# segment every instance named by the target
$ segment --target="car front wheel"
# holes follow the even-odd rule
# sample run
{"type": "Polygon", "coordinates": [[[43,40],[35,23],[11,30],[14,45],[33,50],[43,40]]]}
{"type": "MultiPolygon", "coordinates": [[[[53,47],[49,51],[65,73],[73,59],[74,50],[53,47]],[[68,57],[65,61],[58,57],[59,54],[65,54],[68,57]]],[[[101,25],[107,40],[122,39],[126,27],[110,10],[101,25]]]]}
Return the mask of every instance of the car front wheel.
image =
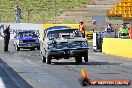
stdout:
{"type": "Polygon", "coordinates": [[[82,63],[82,57],[80,56],[76,56],[75,59],[76,63],[80,63],[78,64],[82,63]]]}
{"type": "Polygon", "coordinates": [[[41,54],[42,62],[45,63],[46,62],[46,58],[42,55],[41,54]]]}
{"type": "Polygon", "coordinates": [[[46,51],[45,55],[46,53],[45,57],[46,55],[46,62],[47,64],[51,64],[51,60],[50,56],[46,51]]]}

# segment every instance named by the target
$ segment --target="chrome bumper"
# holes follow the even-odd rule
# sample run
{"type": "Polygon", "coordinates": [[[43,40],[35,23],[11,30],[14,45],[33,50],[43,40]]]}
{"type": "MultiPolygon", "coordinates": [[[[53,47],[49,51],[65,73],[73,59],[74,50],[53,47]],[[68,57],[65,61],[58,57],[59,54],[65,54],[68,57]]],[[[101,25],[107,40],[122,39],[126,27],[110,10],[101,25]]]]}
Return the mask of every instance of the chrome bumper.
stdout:
{"type": "Polygon", "coordinates": [[[73,57],[79,55],[83,55],[88,52],[88,49],[77,49],[75,50],[67,50],[53,51],[48,51],[48,54],[52,56],[62,57],[66,56],[73,57]]]}
{"type": "Polygon", "coordinates": [[[22,48],[26,48],[27,46],[27,48],[34,47],[39,47],[41,45],[38,43],[20,43],[22,44],[18,44],[18,47],[22,48]]]}

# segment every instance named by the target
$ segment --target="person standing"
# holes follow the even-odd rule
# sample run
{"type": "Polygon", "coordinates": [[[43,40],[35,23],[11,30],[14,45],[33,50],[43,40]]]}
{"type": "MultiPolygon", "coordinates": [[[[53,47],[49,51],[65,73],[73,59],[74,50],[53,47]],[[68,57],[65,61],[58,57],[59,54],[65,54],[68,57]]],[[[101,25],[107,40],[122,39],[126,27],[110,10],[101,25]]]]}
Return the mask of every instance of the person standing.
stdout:
{"type": "Polygon", "coordinates": [[[83,22],[80,22],[79,27],[79,29],[83,37],[85,38],[85,26],[83,22]]]}
{"type": "Polygon", "coordinates": [[[22,20],[21,12],[21,8],[17,5],[15,9],[16,21],[16,23],[19,23],[20,21],[21,18],[22,20]]]}
{"type": "Polygon", "coordinates": [[[92,28],[93,34],[95,32],[97,27],[96,28],[97,24],[96,26],[96,20],[93,20],[92,23],[92,28]]]}
{"type": "Polygon", "coordinates": [[[10,28],[10,25],[7,27],[6,28],[3,32],[4,34],[4,52],[7,52],[8,51],[8,47],[10,38],[10,30],[9,32],[10,28]]]}
{"type": "Polygon", "coordinates": [[[122,23],[122,27],[120,27],[118,32],[119,34],[118,33],[119,37],[124,36],[129,36],[129,32],[128,28],[125,23],[123,25],[122,23]]]}
{"type": "Polygon", "coordinates": [[[114,32],[114,30],[111,24],[108,24],[108,27],[104,30],[109,33],[111,32],[114,32]]]}

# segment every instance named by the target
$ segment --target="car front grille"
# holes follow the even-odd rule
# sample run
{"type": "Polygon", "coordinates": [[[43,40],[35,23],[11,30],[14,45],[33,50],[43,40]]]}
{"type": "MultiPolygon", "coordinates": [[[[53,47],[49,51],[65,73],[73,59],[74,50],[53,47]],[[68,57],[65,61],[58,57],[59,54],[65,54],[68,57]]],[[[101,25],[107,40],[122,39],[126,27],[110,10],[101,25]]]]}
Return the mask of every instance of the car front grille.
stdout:
{"type": "Polygon", "coordinates": [[[23,40],[23,43],[26,43],[35,42],[35,40],[23,40]]]}
{"type": "Polygon", "coordinates": [[[68,48],[74,48],[81,47],[82,46],[81,42],[74,42],[72,43],[61,43],[57,45],[57,48],[62,49],[67,47],[68,48]]]}

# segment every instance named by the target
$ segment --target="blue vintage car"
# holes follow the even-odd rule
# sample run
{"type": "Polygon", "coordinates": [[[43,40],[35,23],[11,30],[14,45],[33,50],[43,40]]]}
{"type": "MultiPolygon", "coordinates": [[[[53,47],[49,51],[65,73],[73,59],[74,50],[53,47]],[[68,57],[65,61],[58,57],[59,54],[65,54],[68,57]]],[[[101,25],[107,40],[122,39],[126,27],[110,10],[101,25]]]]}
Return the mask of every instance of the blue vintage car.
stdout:
{"type": "Polygon", "coordinates": [[[17,52],[18,50],[19,52],[20,48],[27,49],[35,50],[36,47],[39,51],[40,49],[39,37],[34,33],[36,32],[32,31],[24,31],[22,32],[18,32],[14,38],[14,45],[17,52]]]}

